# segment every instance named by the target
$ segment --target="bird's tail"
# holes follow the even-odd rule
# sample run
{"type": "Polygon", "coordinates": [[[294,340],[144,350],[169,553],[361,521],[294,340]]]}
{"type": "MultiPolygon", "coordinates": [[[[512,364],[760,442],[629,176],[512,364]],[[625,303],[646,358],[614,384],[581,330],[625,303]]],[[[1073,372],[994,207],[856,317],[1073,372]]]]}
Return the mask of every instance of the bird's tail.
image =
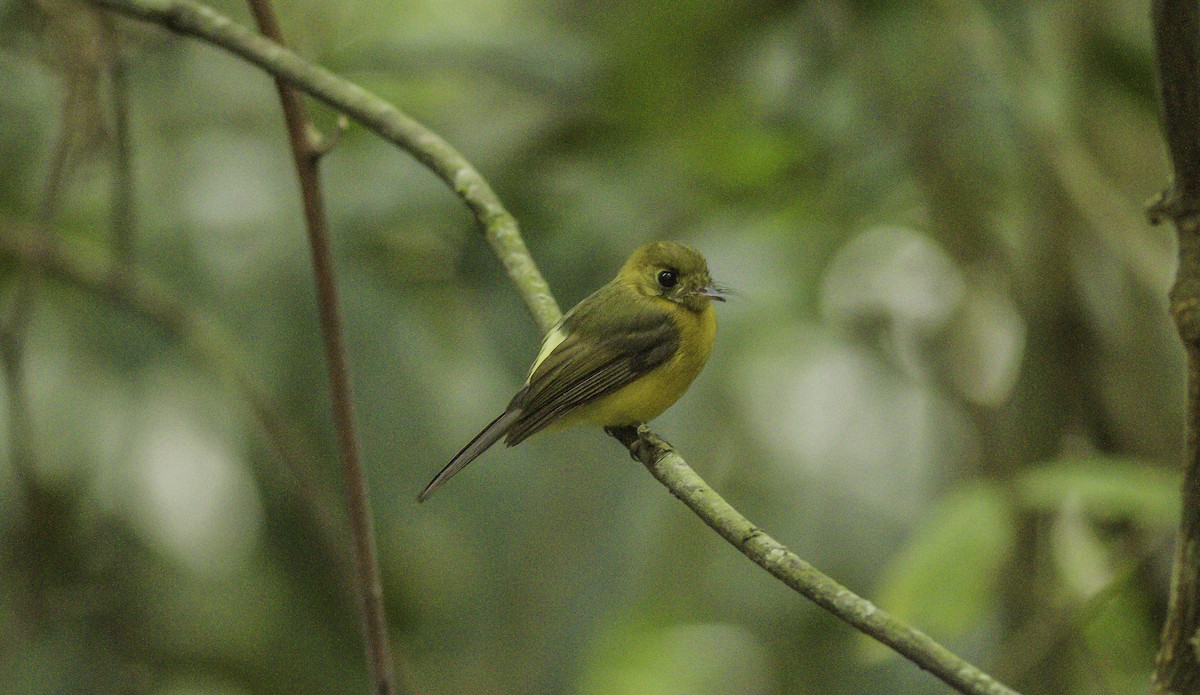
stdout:
{"type": "Polygon", "coordinates": [[[521,415],[521,409],[511,409],[506,411],[494,420],[469,442],[432,480],[421,492],[416,499],[418,503],[424,502],[439,487],[503,437],[521,415]]]}

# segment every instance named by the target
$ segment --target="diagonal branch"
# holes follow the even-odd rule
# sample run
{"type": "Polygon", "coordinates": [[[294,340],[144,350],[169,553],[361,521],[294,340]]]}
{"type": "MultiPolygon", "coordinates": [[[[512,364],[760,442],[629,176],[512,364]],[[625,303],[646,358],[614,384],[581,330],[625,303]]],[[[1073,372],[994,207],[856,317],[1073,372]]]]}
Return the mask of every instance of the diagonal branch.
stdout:
{"type": "Polygon", "coordinates": [[[486,239],[502,262],[543,332],[550,329],[561,314],[519,233],[516,221],[506,210],[488,183],[460,153],[442,138],[382,99],[320,67],[307,62],[294,53],[205,6],[185,0],[89,0],[93,5],[164,26],[182,34],[194,36],[237,55],[274,76],[346,114],[383,138],[401,147],[443,180],[460,198],[484,230],[486,239]]]}
{"type": "Polygon", "coordinates": [[[785,546],[751,522],[711,488],[670,445],[644,427],[612,428],[607,432],[628,448],[634,459],[644,464],[653,476],[709,526],[748,558],[788,586],[840,619],[884,644],[960,692],[984,695],[1017,695],[1014,691],[963,659],[927,635],[854,593],[797,556],[785,546]]]}
{"type": "MultiPolygon", "coordinates": [[[[191,35],[235,53],[291,85],[329,104],[410,153],[450,186],[471,211],[543,331],[549,330],[562,315],[544,279],[540,276],[512,218],[482,176],[444,140],[381,99],[236,24],[212,10],[185,0],[88,0],[94,4],[191,35]]],[[[982,695],[1012,695],[1016,693],[927,636],[874,606],[809,565],[754,525],[716,494],[669,445],[647,430],[626,428],[609,431],[659,480],[706,523],[751,560],[818,605],[891,648],[961,692],[982,695]]]]}

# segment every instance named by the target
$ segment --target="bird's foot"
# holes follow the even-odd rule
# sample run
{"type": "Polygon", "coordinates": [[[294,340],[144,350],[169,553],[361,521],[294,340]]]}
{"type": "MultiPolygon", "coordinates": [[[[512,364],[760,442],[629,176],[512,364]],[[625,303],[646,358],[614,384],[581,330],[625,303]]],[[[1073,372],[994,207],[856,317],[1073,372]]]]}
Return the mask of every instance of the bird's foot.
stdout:
{"type": "Polygon", "coordinates": [[[670,449],[669,445],[656,435],[650,431],[647,425],[641,424],[637,426],[627,425],[604,428],[606,432],[622,443],[629,451],[632,459],[648,465],[664,452],[670,449]]]}

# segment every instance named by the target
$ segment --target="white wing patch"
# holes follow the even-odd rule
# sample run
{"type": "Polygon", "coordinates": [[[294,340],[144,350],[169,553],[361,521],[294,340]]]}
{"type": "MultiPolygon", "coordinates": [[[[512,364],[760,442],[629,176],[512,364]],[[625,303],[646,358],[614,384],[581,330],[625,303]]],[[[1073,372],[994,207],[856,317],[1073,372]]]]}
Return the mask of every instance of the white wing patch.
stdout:
{"type": "Polygon", "coordinates": [[[528,384],[530,378],[544,360],[547,357],[566,339],[567,334],[563,328],[563,323],[561,320],[544,338],[539,352],[532,366],[529,371],[526,382],[528,384]]]}

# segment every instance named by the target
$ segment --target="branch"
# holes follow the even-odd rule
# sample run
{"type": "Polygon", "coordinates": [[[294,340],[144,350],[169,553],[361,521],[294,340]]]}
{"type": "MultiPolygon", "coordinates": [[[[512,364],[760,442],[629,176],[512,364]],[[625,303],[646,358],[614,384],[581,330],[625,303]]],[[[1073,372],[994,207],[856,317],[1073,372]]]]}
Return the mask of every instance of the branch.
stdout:
{"type": "MultiPolygon", "coordinates": [[[[319,67],[312,66],[285,49],[254,34],[209,9],[185,0],[154,2],[147,0],[88,0],[94,4],[189,34],[227,49],[290,84],[354,118],[379,135],[405,149],[449,185],[469,208],[543,331],[549,330],[562,315],[532,260],[513,219],[478,172],[445,141],[381,99],[319,67]]],[[[1015,695],[1011,690],[918,631],[862,599],[813,568],[747,520],[719,496],[665,442],[646,429],[621,428],[610,431],[650,472],[704,521],[751,560],[824,609],[885,644],[961,692],[982,695],[1015,695]]]]}
{"type": "Polygon", "coordinates": [[[860,597],[797,556],[782,544],[753,524],[717,493],[677,454],[673,447],[644,427],[609,428],[608,433],[628,448],[632,457],[645,465],[652,475],[716,532],[756,564],[811,601],[862,632],[884,644],[960,692],[984,695],[1016,695],[1014,691],[955,654],[925,634],[860,597]]]}
{"type": "Polygon", "coordinates": [[[1151,219],[1156,222],[1165,216],[1171,217],[1177,230],[1179,263],[1174,286],[1170,292],[1170,309],[1187,356],[1187,390],[1181,520],[1174,561],[1170,596],[1152,683],[1153,694],[1200,692],[1200,554],[1200,216],[1200,131],[1195,124],[1200,123],[1200,8],[1194,0],[1155,0],[1152,10],[1164,127],[1174,173],[1174,184],[1150,209],[1151,219]]]}
{"type": "MultiPolygon", "coordinates": [[[[277,76],[276,82],[302,196],[304,215],[310,246],[328,374],[332,412],[345,488],[344,493],[354,541],[354,555],[366,655],[374,692],[380,695],[390,695],[397,690],[390,649],[369,493],[362,466],[335,272],[318,164],[320,155],[309,136],[311,125],[299,93],[277,76]]],[[[269,0],[250,0],[250,5],[261,32],[279,45],[284,44],[281,31],[269,0]]]]}

